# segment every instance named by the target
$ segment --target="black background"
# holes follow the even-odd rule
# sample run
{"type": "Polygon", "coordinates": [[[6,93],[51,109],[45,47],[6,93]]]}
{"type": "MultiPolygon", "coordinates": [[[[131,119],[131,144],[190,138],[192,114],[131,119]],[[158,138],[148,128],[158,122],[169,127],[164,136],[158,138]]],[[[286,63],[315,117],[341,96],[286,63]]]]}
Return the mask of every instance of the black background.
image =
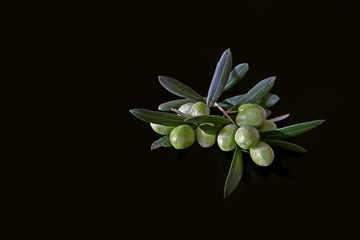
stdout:
{"type": "Polygon", "coordinates": [[[359,6],[349,1],[233,1],[134,1],[130,3],[98,1],[53,1],[19,6],[27,17],[20,21],[22,37],[19,41],[24,50],[18,59],[25,63],[23,72],[27,80],[23,86],[31,95],[24,104],[30,112],[24,117],[31,132],[25,137],[28,147],[23,150],[26,157],[16,162],[27,178],[18,180],[21,196],[16,203],[24,210],[17,219],[32,227],[17,231],[42,239],[181,239],[269,238],[294,239],[335,237],[348,238],[357,232],[359,211],[358,178],[360,167],[357,112],[355,105],[359,60],[359,6]],[[159,137],[147,124],[137,119],[128,112],[133,108],[145,108],[155,110],[160,103],[177,98],[162,88],[157,79],[158,75],[171,76],[190,86],[201,94],[206,95],[216,64],[222,53],[227,48],[231,48],[234,64],[248,62],[251,69],[239,85],[224,93],[223,97],[244,93],[259,81],[270,76],[278,76],[272,92],[280,96],[280,102],[272,108],[272,116],[290,113],[290,118],[281,124],[285,125],[317,119],[327,119],[323,126],[291,140],[309,150],[304,155],[278,151],[273,166],[263,172],[265,180],[247,176],[230,198],[223,200],[222,195],[230,155],[220,153],[217,147],[205,151],[196,144],[182,154],[169,148],[150,151],[150,144],[159,137]]]}

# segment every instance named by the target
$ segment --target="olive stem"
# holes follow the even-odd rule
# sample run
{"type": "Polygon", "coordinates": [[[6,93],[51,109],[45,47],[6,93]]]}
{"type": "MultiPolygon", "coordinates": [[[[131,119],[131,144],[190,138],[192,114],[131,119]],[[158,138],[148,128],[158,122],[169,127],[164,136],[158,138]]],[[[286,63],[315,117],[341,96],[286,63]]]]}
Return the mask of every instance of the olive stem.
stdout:
{"type": "Polygon", "coordinates": [[[172,111],[178,114],[187,119],[189,119],[189,116],[188,116],[182,112],[176,109],[172,108],[171,109],[172,111]]]}
{"type": "Polygon", "coordinates": [[[214,106],[217,107],[224,115],[225,116],[234,124],[236,124],[234,121],[222,107],[216,102],[215,101],[214,106]]]}

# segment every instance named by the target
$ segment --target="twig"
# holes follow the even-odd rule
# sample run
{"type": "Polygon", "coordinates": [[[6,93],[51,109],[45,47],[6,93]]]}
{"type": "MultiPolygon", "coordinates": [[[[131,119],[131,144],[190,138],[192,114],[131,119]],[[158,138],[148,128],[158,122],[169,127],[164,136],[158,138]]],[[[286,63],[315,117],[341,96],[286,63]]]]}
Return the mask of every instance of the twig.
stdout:
{"type": "Polygon", "coordinates": [[[172,108],[171,109],[172,111],[178,114],[187,119],[189,119],[189,116],[188,116],[182,112],[176,109],[172,108]]]}
{"type": "Polygon", "coordinates": [[[217,107],[224,115],[225,116],[234,124],[236,124],[234,121],[222,107],[216,102],[215,101],[214,106],[217,107]]]}

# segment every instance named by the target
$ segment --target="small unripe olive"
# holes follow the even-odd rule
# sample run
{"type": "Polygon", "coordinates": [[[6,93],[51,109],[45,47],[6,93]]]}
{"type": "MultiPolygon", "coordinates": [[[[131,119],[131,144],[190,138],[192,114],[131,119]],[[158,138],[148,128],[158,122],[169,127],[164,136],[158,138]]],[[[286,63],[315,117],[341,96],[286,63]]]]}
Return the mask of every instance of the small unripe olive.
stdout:
{"type": "Polygon", "coordinates": [[[222,151],[229,151],[233,150],[236,146],[235,138],[235,134],[238,129],[238,126],[235,124],[230,124],[228,125],[227,125],[220,130],[217,137],[217,141],[218,145],[222,151]]]}
{"type": "Polygon", "coordinates": [[[171,131],[170,136],[170,141],[172,145],[175,149],[185,149],[189,147],[194,143],[195,139],[195,132],[192,127],[191,127],[188,125],[181,125],[176,127],[171,131]]]}
{"type": "Polygon", "coordinates": [[[269,166],[272,162],[274,159],[274,154],[273,150],[269,145],[265,143],[260,141],[254,147],[250,148],[250,154],[251,158],[257,165],[262,166],[269,166]]]}
{"type": "MultiPolygon", "coordinates": [[[[217,136],[215,135],[217,134],[209,134],[203,131],[202,129],[198,128],[197,127],[196,134],[196,138],[200,146],[205,148],[209,148],[209,147],[213,146],[216,141],[217,136]]],[[[214,126],[214,124],[210,123],[204,123],[208,125],[214,126]]],[[[202,124],[199,126],[203,125],[205,124],[202,124]]]]}
{"type": "Polygon", "coordinates": [[[249,125],[257,128],[263,125],[267,117],[267,113],[265,109],[260,106],[256,104],[247,103],[242,105],[241,105],[238,110],[238,114],[236,118],[236,123],[240,126],[249,125]]]}
{"type": "Polygon", "coordinates": [[[162,135],[166,135],[170,134],[170,132],[176,127],[172,126],[166,126],[158,124],[150,123],[151,126],[153,130],[157,133],[158,133],[162,135]]]}
{"type": "Polygon", "coordinates": [[[192,102],[188,102],[190,103],[186,103],[180,106],[178,110],[179,111],[183,113],[188,116],[189,116],[190,112],[190,109],[194,103],[192,102]]]}
{"type": "Polygon", "coordinates": [[[241,126],[237,131],[235,135],[235,140],[238,145],[242,148],[245,149],[249,149],[257,144],[260,138],[260,136],[258,130],[252,126],[241,126]]]}
{"type": "Polygon", "coordinates": [[[275,123],[269,120],[266,120],[262,126],[258,128],[258,131],[261,132],[273,130],[277,129],[277,127],[275,123]]]}
{"type": "Polygon", "coordinates": [[[192,117],[204,115],[208,115],[210,114],[210,110],[208,106],[204,103],[202,102],[198,102],[194,104],[193,104],[190,109],[189,114],[190,117],[192,117]]]}

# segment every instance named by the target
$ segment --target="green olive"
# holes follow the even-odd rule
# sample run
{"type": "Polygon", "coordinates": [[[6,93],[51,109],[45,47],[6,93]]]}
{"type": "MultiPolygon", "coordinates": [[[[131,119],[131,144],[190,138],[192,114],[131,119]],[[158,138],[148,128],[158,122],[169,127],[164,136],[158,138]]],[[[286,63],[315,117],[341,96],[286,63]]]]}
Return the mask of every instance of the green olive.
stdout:
{"type": "Polygon", "coordinates": [[[210,110],[208,106],[204,103],[202,102],[198,102],[194,104],[193,104],[190,109],[189,114],[190,117],[192,117],[204,115],[208,115],[210,114],[210,110]]]}
{"type": "Polygon", "coordinates": [[[251,158],[257,165],[262,166],[269,166],[272,162],[274,159],[274,154],[273,150],[269,145],[265,143],[260,141],[254,147],[250,148],[250,154],[251,158]]]}
{"type": "Polygon", "coordinates": [[[241,105],[238,110],[238,114],[236,118],[236,123],[240,126],[249,125],[257,128],[262,126],[264,123],[267,117],[267,113],[265,109],[260,106],[256,104],[247,103],[242,105],[241,105]]]}
{"type": "MultiPolygon", "coordinates": [[[[209,134],[205,132],[199,128],[197,128],[196,133],[196,137],[197,141],[201,147],[206,148],[208,148],[214,145],[216,141],[216,134],[209,134]]],[[[214,126],[214,124],[210,123],[204,123],[208,125],[214,126]]],[[[200,126],[203,125],[205,124],[201,124],[200,126]]]]}
{"type": "Polygon", "coordinates": [[[238,129],[238,126],[235,124],[230,124],[228,125],[227,125],[219,131],[217,138],[217,141],[218,145],[222,151],[229,151],[233,150],[236,146],[235,138],[235,134],[238,129]]]}
{"type": "Polygon", "coordinates": [[[162,135],[166,135],[170,134],[170,132],[176,127],[172,126],[166,126],[158,124],[150,123],[151,126],[153,130],[157,133],[158,133],[162,135]]]}
{"type": "Polygon", "coordinates": [[[172,145],[175,149],[185,149],[189,147],[194,143],[195,139],[195,132],[192,127],[191,127],[188,125],[181,125],[176,127],[171,131],[170,136],[170,141],[172,145]]]}
{"type": "Polygon", "coordinates": [[[194,103],[192,102],[188,102],[190,103],[186,103],[180,106],[178,110],[179,111],[183,113],[188,116],[189,116],[190,112],[190,109],[194,103]]]}
{"type": "Polygon", "coordinates": [[[262,126],[258,128],[258,131],[261,132],[273,130],[277,129],[277,127],[275,123],[269,120],[266,120],[262,126]]]}
{"type": "Polygon", "coordinates": [[[235,135],[235,140],[238,145],[242,148],[245,149],[249,149],[257,144],[260,138],[260,136],[258,130],[252,126],[241,126],[237,131],[235,135]]]}

